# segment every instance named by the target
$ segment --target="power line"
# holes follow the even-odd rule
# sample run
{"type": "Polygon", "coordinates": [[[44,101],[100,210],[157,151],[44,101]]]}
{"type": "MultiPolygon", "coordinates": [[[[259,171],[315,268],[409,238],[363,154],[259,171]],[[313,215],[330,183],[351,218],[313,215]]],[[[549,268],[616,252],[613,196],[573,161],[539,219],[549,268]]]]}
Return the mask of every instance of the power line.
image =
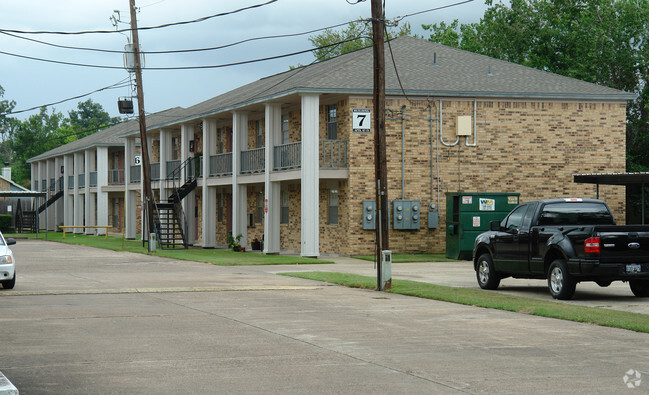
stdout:
{"type": "MultiPolygon", "coordinates": [[[[192,20],[168,23],[155,26],[139,27],[138,30],[149,30],[189,24],[201,22],[214,18],[235,14],[240,12],[265,6],[276,2],[279,0],[269,0],[267,2],[241,8],[236,10],[210,15],[192,20]]],[[[5,32],[23,34],[45,34],[68,35],[98,34],[121,33],[129,32],[133,29],[106,30],[78,31],[76,32],[54,31],[29,31],[10,29],[0,29],[0,32],[5,32]]]]}
{"type": "MultiPolygon", "coordinates": [[[[142,70],[184,70],[221,68],[260,62],[294,56],[310,52],[321,49],[324,49],[362,38],[365,37],[357,37],[319,47],[278,55],[248,60],[216,65],[190,66],[164,67],[143,67],[142,70]]],[[[111,66],[87,64],[54,60],[34,57],[2,51],[0,51],[0,54],[38,61],[73,66],[109,69],[123,69],[123,66],[111,66]]]]}
{"type": "MultiPolygon", "coordinates": [[[[140,53],[145,55],[160,54],[186,53],[193,52],[209,51],[222,49],[238,45],[249,42],[270,39],[294,37],[304,35],[310,34],[321,31],[335,28],[350,24],[351,23],[363,21],[361,20],[357,20],[302,32],[255,37],[242,40],[233,43],[225,44],[220,46],[194,49],[167,50],[165,51],[141,51],[140,53]]],[[[54,47],[66,49],[92,51],[110,53],[124,53],[124,50],[114,50],[94,48],[85,47],[67,46],[21,36],[0,30],[0,33],[16,38],[54,47]]]]}
{"type": "Polygon", "coordinates": [[[446,5],[429,9],[403,15],[404,16],[397,16],[397,17],[393,19],[397,22],[398,22],[405,18],[430,12],[437,11],[443,9],[457,6],[472,2],[475,0],[465,0],[463,1],[446,5]]]}
{"type": "Polygon", "coordinates": [[[37,106],[22,110],[10,112],[6,115],[23,113],[44,107],[47,107],[87,96],[104,90],[121,88],[129,85],[125,83],[130,79],[128,78],[120,81],[114,84],[83,94],[79,95],[69,98],[46,104],[37,106]]]}

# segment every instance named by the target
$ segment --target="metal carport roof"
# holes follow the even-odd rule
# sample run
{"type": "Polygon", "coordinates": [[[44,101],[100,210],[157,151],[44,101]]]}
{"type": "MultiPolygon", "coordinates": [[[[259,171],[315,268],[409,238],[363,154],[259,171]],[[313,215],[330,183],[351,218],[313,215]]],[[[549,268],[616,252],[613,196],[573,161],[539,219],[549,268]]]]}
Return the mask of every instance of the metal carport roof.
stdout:
{"type": "Polygon", "coordinates": [[[632,173],[627,172],[623,173],[602,173],[580,174],[573,174],[573,181],[576,183],[588,183],[597,185],[597,198],[599,198],[599,185],[622,185],[627,186],[635,184],[641,185],[642,196],[641,200],[642,216],[642,224],[645,224],[645,199],[644,186],[649,183],[649,172],[634,172],[632,173]]]}

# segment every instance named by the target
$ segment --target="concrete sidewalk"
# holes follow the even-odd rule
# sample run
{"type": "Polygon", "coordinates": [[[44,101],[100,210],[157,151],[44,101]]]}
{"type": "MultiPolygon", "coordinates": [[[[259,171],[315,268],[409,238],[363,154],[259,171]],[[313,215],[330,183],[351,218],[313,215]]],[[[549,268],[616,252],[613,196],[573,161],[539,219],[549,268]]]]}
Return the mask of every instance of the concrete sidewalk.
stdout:
{"type": "MultiPolygon", "coordinates": [[[[628,284],[620,281],[614,282],[608,287],[603,288],[592,282],[583,282],[578,284],[574,298],[569,301],[560,301],[552,298],[547,288],[547,280],[536,280],[507,278],[502,280],[497,292],[508,295],[512,295],[584,306],[607,308],[644,314],[649,314],[649,298],[639,298],[634,296],[630,289],[628,284]]],[[[479,289],[471,260],[447,262],[392,263],[392,275],[394,279],[403,279],[447,286],[479,289]]],[[[327,256],[322,259],[334,261],[336,265],[297,265],[262,267],[258,268],[269,273],[300,271],[329,271],[358,274],[377,278],[377,271],[373,262],[342,256],[327,256]]]]}

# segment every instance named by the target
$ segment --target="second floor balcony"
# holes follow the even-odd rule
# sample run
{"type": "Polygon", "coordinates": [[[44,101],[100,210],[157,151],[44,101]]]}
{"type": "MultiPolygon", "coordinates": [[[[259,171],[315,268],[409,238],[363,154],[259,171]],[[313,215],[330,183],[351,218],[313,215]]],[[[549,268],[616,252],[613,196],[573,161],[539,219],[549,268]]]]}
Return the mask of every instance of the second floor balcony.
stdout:
{"type": "Polygon", "coordinates": [[[125,182],[125,170],[123,169],[110,169],[108,173],[108,184],[111,185],[123,185],[125,182]]]}
{"type": "Polygon", "coordinates": [[[209,156],[209,172],[208,174],[210,177],[215,176],[215,177],[228,175],[232,175],[232,152],[226,153],[209,156]]]}

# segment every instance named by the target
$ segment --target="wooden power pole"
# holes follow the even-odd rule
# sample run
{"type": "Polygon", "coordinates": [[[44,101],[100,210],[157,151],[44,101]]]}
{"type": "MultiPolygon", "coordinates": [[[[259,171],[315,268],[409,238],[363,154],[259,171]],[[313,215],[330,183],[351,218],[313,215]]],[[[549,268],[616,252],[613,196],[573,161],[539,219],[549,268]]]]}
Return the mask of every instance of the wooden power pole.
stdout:
{"type": "MultiPolygon", "coordinates": [[[[143,175],[142,183],[144,192],[144,200],[143,204],[146,204],[147,232],[150,233],[154,231],[153,220],[153,199],[151,187],[149,158],[144,105],[142,75],[139,40],[136,15],[135,0],[130,0],[130,21],[132,33],[136,86],[138,107],[139,123],[141,146],[141,163],[143,175]]],[[[147,235],[149,244],[149,251],[151,251],[151,242],[150,235],[147,235]]]]}
{"type": "Polygon", "coordinates": [[[379,223],[376,227],[377,237],[376,249],[378,290],[382,290],[381,263],[382,251],[389,249],[388,194],[387,169],[385,125],[385,72],[384,39],[385,24],[382,0],[371,0],[373,39],[374,79],[374,92],[373,97],[375,118],[374,119],[375,147],[375,169],[377,210],[379,223]]]}

